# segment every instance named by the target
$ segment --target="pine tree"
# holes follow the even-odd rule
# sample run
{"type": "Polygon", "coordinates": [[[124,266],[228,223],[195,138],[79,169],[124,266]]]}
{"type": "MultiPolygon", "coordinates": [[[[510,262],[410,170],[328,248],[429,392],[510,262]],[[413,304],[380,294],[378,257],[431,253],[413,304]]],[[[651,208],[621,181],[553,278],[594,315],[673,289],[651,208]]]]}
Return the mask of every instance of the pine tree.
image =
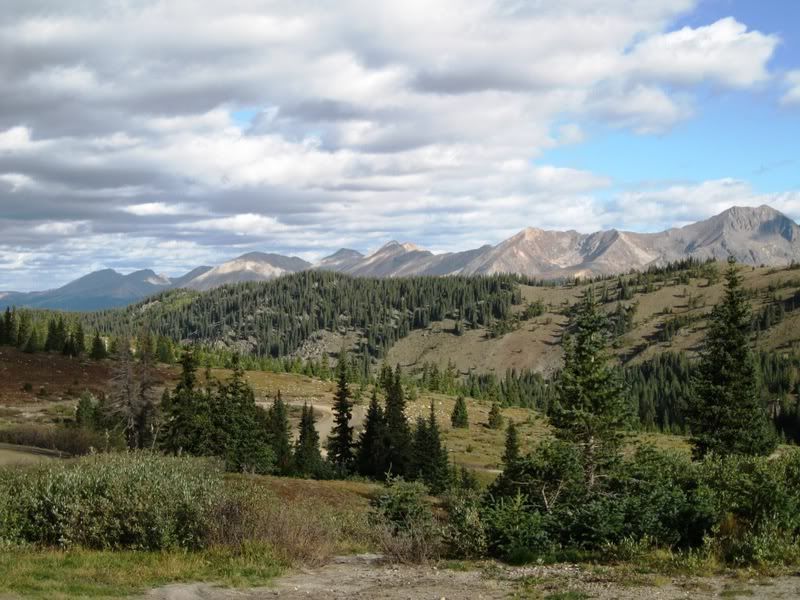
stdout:
{"type": "Polygon", "coordinates": [[[102,339],[99,334],[99,332],[95,332],[90,353],[90,358],[94,360],[102,360],[107,358],[107,353],[105,345],[102,339]]]}
{"type": "Polygon", "coordinates": [[[278,391],[271,407],[267,412],[265,425],[268,441],[271,447],[275,462],[276,472],[283,475],[289,475],[293,469],[293,460],[290,429],[288,417],[288,409],[282,398],[280,391],[278,391]]]}
{"type": "Polygon", "coordinates": [[[760,400],[757,372],[749,337],[751,320],[750,315],[751,309],[742,286],[742,279],[737,270],[734,258],[729,258],[724,296],[711,314],[696,376],[693,381],[688,412],[694,455],[698,459],[711,452],[718,454],[767,455],[775,449],[777,440],[770,427],[765,410],[760,400]]]}
{"type": "Polygon", "coordinates": [[[453,428],[468,428],[469,422],[467,407],[464,397],[459,395],[456,400],[451,416],[451,424],[453,428]]]}
{"type": "Polygon", "coordinates": [[[446,449],[441,445],[441,436],[438,424],[436,420],[433,401],[430,406],[429,419],[419,418],[415,427],[413,451],[412,475],[425,482],[432,493],[439,494],[447,488],[450,482],[450,476],[447,453],[446,449]]]}
{"type": "MultiPolygon", "coordinates": [[[[170,398],[170,408],[165,425],[162,443],[165,450],[174,454],[186,453],[194,455],[206,456],[215,454],[214,441],[215,435],[214,420],[208,394],[198,386],[197,375],[197,360],[192,351],[186,350],[180,360],[182,369],[180,380],[170,398]]],[[[123,342],[120,346],[127,344],[123,342]]]]}
{"type": "Polygon", "coordinates": [[[520,454],[517,429],[513,420],[510,419],[506,430],[505,451],[502,459],[504,464],[507,466],[518,460],[520,454]]]}
{"type": "Polygon", "coordinates": [[[585,293],[570,324],[571,333],[564,343],[564,365],[558,387],[558,403],[552,411],[551,420],[556,437],[577,446],[582,456],[584,473],[588,487],[593,489],[604,469],[618,459],[622,441],[621,431],[627,419],[627,408],[621,383],[616,371],[608,363],[607,349],[609,338],[607,318],[598,308],[591,287],[585,293]]]}
{"type": "Polygon", "coordinates": [[[232,471],[264,474],[270,472],[274,463],[274,456],[267,440],[267,432],[260,426],[253,389],[248,384],[238,355],[234,355],[231,376],[218,387],[216,400],[217,408],[216,414],[220,451],[224,456],[227,470],[232,471]]]}
{"type": "Polygon", "coordinates": [[[86,353],[86,338],[84,329],[82,324],[79,320],[75,327],[73,334],[74,345],[75,351],[75,356],[80,356],[86,353]]]}
{"type": "Polygon", "coordinates": [[[348,386],[346,370],[343,361],[339,361],[337,390],[334,398],[333,409],[334,426],[329,437],[327,446],[328,454],[328,459],[341,473],[347,473],[352,469],[354,460],[353,441],[353,428],[350,424],[353,406],[350,397],[350,391],[348,386]]]}
{"type": "Polygon", "coordinates": [[[411,431],[405,413],[405,397],[401,381],[401,373],[399,365],[395,371],[394,376],[390,376],[391,380],[386,400],[385,421],[385,441],[387,456],[386,471],[395,476],[405,476],[409,473],[411,461],[411,431]]]}
{"type": "Polygon", "coordinates": [[[378,400],[377,388],[373,388],[372,397],[366,415],[363,429],[360,435],[357,447],[356,462],[359,474],[363,476],[375,479],[383,479],[387,469],[387,453],[385,445],[385,432],[384,413],[378,400]]]}
{"type": "Polygon", "coordinates": [[[295,469],[297,474],[301,476],[314,476],[318,475],[322,464],[322,460],[319,445],[319,435],[315,426],[315,417],[313,411],[313,405],[304,404],[301,415],[299,430],[299,435],[296,443],[295,454],[295,469]]]}
{"type": "Polygon", "coordinates": [[[500,408],[499,403],[493,403],[489,413],[488,420],[488,425],[490,429],[501,429],[503,426],[503,419],[500,408]]]}

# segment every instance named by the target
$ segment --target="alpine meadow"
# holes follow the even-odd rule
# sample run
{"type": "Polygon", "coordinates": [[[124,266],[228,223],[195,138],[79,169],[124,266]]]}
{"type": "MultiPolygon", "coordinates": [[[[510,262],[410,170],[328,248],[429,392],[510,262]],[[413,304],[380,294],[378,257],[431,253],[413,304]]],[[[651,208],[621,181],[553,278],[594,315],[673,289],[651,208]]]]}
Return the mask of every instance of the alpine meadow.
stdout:
{"type": "Polygon", "coordinates": [[[800,115],[800,7],[778,2],[684,0],[363,2],[126,0],[67,3],[52,0],[8,0],[0,19],[0,322],[0,599],[140,598],[153,600],[519,598],[542,600],[800,597],[800,187],[796,179],[800,115]]]}

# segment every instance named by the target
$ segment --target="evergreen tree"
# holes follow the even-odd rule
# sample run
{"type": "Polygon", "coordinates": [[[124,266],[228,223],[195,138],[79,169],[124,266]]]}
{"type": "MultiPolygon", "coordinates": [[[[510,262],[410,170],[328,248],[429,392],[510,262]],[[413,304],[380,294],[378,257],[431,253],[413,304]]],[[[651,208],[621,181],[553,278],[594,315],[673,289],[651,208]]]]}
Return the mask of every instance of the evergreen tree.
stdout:
{"type": "Polygon", "coordinates": [[[433,400],[430,406],[430,412],[427,420],[421,417],[417,421],[414,434],[412,475],[425,482],[432,493],[439,494],[447,488],[450,481],[449,467],[446,449],[442,446],[440,431],[435,416],[433,400]]]}
{"type": "Polygon", "coordinates": [[[197,360],[192,350],[186,350],[181,357],[181,378],[170,398],[170,405],[164,429],[163,446],[166,451],[175,454],[186,453],[194,455],[206,456],[215,454],[214,441],[215,435],[214,420],[208,394],[199,387],[197,379],[197,360]]]}
{"type": "Polygon", "coordinates": [[[503,426],[503,419],[500,408],[499,403],[493,403],[489,413],[488,420],[488,425],[490,429],[501,429],[503,426]]]}
{"type": "Polygon", "coordinates": [[[293,469],[293,459],[291,443],[291,435],[288,417],[288,409],[282,398],[280,391],[278,391],[271,407],[267,412],[265,426],[267,434],[267,439],[271,447],[274,456],[276,472],[283,475],[289,475],[293,469]]]}
{"type": "Polygon", "coordinates": [[[220,451],[224,456],[227,470],[265,474],[271,471],[274,463],[274,456],[267,439],[267,432],[260,425],[257,413],[260,409],[256,406],[253,389],[248,384],[238,355],[233,355],[233,371],[229,379],[219,385],[216,398],[217,409],[215,415],[219,429],[220,451]]]}
{"type": "Polygon", "coordinates": [[[405,413],[405,397],[401,381],[401,371],[398,365],[389,385],[389,389],[386,400],[385,421],[385,444],[387,455],[386,472],[390,473],[395,476],[406,476],[409,472],[411,464],[411,431],[405,413]]]}
{"type": "Polygon", "coordinates": [[[99,334],[99,332],[95,332],[95,334],[92,343],[90,354],[90,358],[94,360],[102,360],[107,358],[107,353],[105,345],[102,339],[99,334]]]}
{"type": "Polygon", "coordinates": [[[510,419],[506,430],[505,449],[502,459],[504,464],[507,466],[519,459],[520,453],[517,429],[513,420],[510,419]]]}
{"type": "Polygon", "coordinates": [[[375,479],[383,479],[388,467],[388,458],[385,444],[386,440],[384,413],[378,401],[377,388],[373,388],[373,392],[364,423],[364,427],[359,437],[356,460],[359,474],[375,479]]]}
{"type": "Polygon", "coordinates": [[[352,418],[352,402],[350,396],[350,392],[347,381],[347,375],[343,360],[339,360],[337,390],[334,398],[333,409],[334,426],[329,437],[327,446],[328,454],[328,459],[340,472],[345,473],[352,469],[354,460],[353,441],[353,427],[349,425],[352,418]]]}
{"type": "Polygon", "coordinates": [[[83,325],[80,321],[78,321],[73,332],[74,347],[75,351],[75,356],[80,356],[86,353],[86,337],[83,325]]]}
{"type": "Polygon", "coordinates": [[[16,312],[9,307],[7,307],[4,313],[2,321],[0,325],[0,345],[15,345],[17,336],[16,312]]]}
{"type": "Polygon", "coordinates": [[[749,338],[751,309],[742,286],[742,279],[737,270],[734,258],[728,260],[724,297],[713,311],[708,325],[688,409],[694,457],[701,458],[710,452],[720,454],[767,455],[775,449],[778,441],[770,428],[765,410],[760,400],[757,372],[749,338]]]}
{"type": "Polygon", "coordinates": [[[301,476],[309,476],[313,477],[319,474],[322,465],[322,461],[319,444],[319,435],[315,426],[315,417],[313,411],[313,405],[304,404],[301,415],[299,430],[299,435],[296,443],[295,454],[295,469],[297,474],[301,476]]]}
{"type": "Polygon", "coordinates": [[[468,412],[465,400],[463,396],[459,395],[456,400],[451,416],[451,424],[453,428],[468,428],[469,424],[468,412]]]}
{"type": "Polygon", "coordinates": [[[582,456],[585,479],[589,488],[594,488],[602,471],[618,459],[622,441],[621,430],[625,424],[627,408],[622,386],[616,371],[608,363],[607,348],[609,340],[609,330],[606,316],[599,310],[591,288],[585,292],[570,324],[571,333],[564,343],[564,364],[558,388],[558,402],[551,413],[551,421],[557,438],[576,445],[582,456]]]}

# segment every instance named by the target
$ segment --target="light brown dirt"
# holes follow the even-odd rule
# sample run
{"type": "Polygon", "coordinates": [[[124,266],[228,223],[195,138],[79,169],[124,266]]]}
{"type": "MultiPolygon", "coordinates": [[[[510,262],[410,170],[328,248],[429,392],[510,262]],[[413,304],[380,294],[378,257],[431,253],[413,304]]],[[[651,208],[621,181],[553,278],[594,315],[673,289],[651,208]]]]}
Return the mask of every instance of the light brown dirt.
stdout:
{"type": "Polygon", "coordinates": [[[455,570],[433,566],[384,565],[349,556],[319,569],[304,570],[279,578],[268,588],[233,590],[218,588],[208,584],[171,585],[151,592],[146,596],[147,600],[252,600],[264,598],[279,598],[288,600],[313,599],[407,600],[438,599],[491,600],[509,598],[545,599],[573,591],[571,598],[589,598],[601,600],[662,600],[727,598],[792,599],[800,597],[800,577],[791,576],[745,579],[728,576],[700,577],[666,577],[655,575],[636,575],[610,569],[586,567],[570,564],[514,568],[494,564],[472,565],[468,570],[455,570]]]}

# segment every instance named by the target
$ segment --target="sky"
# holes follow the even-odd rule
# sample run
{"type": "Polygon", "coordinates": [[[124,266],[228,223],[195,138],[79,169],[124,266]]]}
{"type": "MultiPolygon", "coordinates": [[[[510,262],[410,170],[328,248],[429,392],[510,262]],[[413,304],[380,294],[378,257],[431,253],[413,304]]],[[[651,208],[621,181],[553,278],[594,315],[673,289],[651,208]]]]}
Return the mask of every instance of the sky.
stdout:
{"type": "Polygon", "coordinates": [[[313,261],[346,246],[367,252],[392,239],[412,242],[436,252],[467,249],[501,241],[527,226],[588,232],[609,228],[656,231],[706,218],[733,205],[770,205],[797,220],[800,208],[800,3],[789,0],[408,0],[402,2],[293,0],[3,0],[0,26],[0,291],[52,288],[93,270],[111,267],[125,273],[142,267],[173,275],[255,250],[295,255],[313,261]]]}

